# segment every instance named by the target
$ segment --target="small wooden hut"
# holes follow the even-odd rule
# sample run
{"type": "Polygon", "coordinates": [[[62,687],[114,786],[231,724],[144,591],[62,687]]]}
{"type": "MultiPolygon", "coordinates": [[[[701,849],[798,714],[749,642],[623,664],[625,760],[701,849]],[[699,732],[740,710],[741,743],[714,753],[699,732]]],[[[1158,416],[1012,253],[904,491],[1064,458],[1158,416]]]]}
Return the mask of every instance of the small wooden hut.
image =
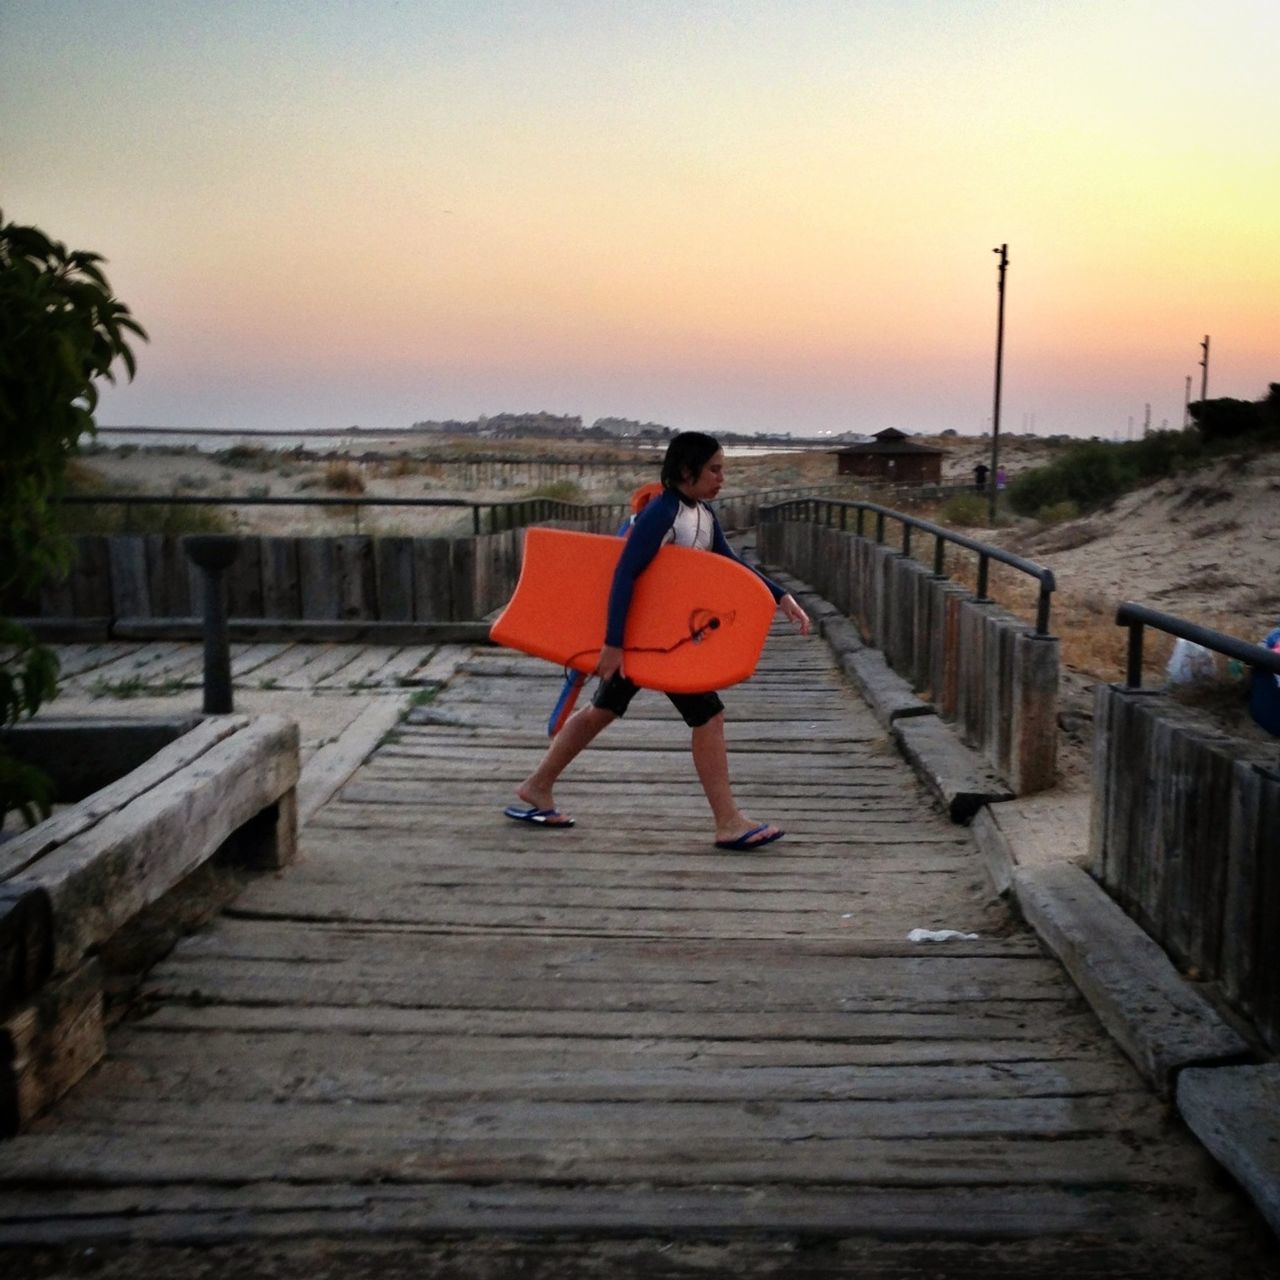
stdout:
{"type": "Polygon", "coordinates": [[[836,450],[839,476],[849,475],[875,481],[912,485],[941,484],[941,464],[944,450],[914,442],[896,428],[888,428],[876,434],[871,441],[836,450]]]}

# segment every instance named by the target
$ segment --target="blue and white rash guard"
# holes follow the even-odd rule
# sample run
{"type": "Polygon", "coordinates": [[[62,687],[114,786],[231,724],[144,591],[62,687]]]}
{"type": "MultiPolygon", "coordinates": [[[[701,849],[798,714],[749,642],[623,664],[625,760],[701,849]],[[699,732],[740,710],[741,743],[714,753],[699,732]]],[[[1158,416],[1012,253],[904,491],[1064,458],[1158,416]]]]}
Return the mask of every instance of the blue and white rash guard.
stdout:
{"type": "MultiPolygon", "coordinates": [[[[666,489],[661,496],[649,502],[634,520],[615,571],[609,597],[605,645],[622,648],[626,621],[636,580],[664,544],[670,543],[710,551],[744,564],[729,546],[718,520],[708,504],[684,500],[674,489],[666,489]]],[[[766,585],[777,603],[786,591],[770,579],[747,565],[766,585]]]]}

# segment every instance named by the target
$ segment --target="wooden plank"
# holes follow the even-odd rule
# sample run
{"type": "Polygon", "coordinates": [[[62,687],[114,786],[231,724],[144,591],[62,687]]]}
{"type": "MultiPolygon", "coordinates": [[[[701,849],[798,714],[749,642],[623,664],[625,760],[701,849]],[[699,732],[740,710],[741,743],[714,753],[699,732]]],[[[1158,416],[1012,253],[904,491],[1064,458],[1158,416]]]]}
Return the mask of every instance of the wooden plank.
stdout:
{"type": "Polygon", "coordinates": [[[360,646],[344,644],[304,645],[295,646],[308,656],[306,661],[290,670],[275,676],[276,687],[288,689],[314,689],[326,682],[337,677],[338,673],[356,659],[361,650],[360,646]]]}
{"type": "MultiPolygon", "coordinates": [[[[71,619],[76,616],[73,591],[69,575],[46,580],[39,589],[37,606],[34,611],[35,615],[43,619],[71,619]]],[[[19,601],[15,601],[16,608],[11,606],[5,611],[20,616],[29,616],[29,610],[19,601]]]]}
{"type": "Polygon", "coordinates": [[[151,617],[152,613],[148,582],[145,535],[114,535],[108,541],[107,547],[111,587],[111,617],[151,617]]]}
{"type": "Polygon", "coordinates": [[[334,677],[317,683],[316,688],[340,688],[352,690],[365,686],[369,681],[369,677],[386,666],[402,650],[400,645],[362,645],[340,670],[340,677],[334,677]]]}
{"type": "MultiPolygon", "coordinates": [[[[94,1184],[216,1180],[381,1181],[397,1170],[411,1170],[421,1182],[654,1183],[670,1186],[789,1183],[800,1186],[841,1184],[856,1169],[859,1183],[894,1186],[1143,1185],[1173,1187],[1187,1178],[1187,1159],[1158,1163],[1136,1145],[1156,1135],[1136,1134],[1134,1148],[1114,1138],[1048,1132],[1020,1138],[995,1116],[993,1137],[961,1130],[929,1141],[911,1133],[906,1108],[890,1108],[898,1120],[874,1136],[821,1134],[806,1140],[785,1119],[764,1133],[741,1106],[715,1113],[694,1126],[683,1107],[659,1112],[660,1128],[648,1131],[633,1107],[592,1133],[590,1143],[565,1143],[563,1126],[549,1143],[542,1135],[566,1119],[563,1111],[551,1111],[538,1122],[523,1116],[512,1132],[480,1133],[465,1143],[452,1136],[426,1152],[420,1130],[381,1108],[328,1108],[322,1118],[300,1115],[297,1108],[277,1107],[229,1109],[218,1115],[204,1107],[208,1131],[196,1134],[183,1122],[132,1125],[120,1131],[80,1137],[46,1134],[38,1145],[19,1145],[5,1161],[8,1178],[21,1182],[69,1180],[94,1184]],[[708,1134],[724,1131],[732,1116],[733,1132],[709,1148],[708,1134]],[[911,1139],[915,1161],[903,1161],[902,1143],[911,1139]]],[[[569,1124],[581,1123],[582,1112],[571,1112],[569,1124]]]]}
{"type": "Polygon", "coordinates": [[[261,687],[271,687],[284,678],[296,675],[325,650],[326,646],[301,643],[286,643],[279,654],[253,671],[251,683],[261,687]]]}
{"type": "Polygon", "coordinates": [[[480,616],[477,610],[476,576],[477,572],[477,538],[459,538],[451,541],[449,549],[449,568],[451,617],[460,620],[471,620],[480,616]]]}
{"type": "Polygon", "coordinates": [[[378,617],[385,620],[408,621],[414,619],[414,539],[410,537],[379,536],[375,544],[375,571],[378,617]]]}
{"type": "Polygon", "coordinates": [[[471,617],[459,612],[454,603],[454,595],[451,540],[443,538],[419,538],[414,538],[413,559],[414,619],[424,621],[447,621],[471,617]]]}
{"type": "Polygon", "coordinates": [[[1029,628],[1015,630],[1011,657],[1012,673],[1008,776],[1016,794],[1027,795],[1052,787],[1057,779],[1058,697],[1060,646],[1056,638],[1035,635],[1029,628]]]}
{"type": "Polygon", "coordinates": [[[55,651],[59,661],[59,671],[61,679],[69,679],[138,651],[140,644],[131,642],[106,642],[55,646],[55,651]]]}
{"type": "MultiPolygon", "coordinates": [[[[239,1187],[193,1182],[77,1188],[60,1195],[56,1206],[25,1188],[7,1192],[13,1219],[0,1226],[0,1242],[11,1248],[55,1238],[71,1244],[161,1242],[190,1247],[225,1243],[228,1223],[242,1239],[270,1242],[272,1267],[285,1267],[290,1240],[315,1235],[345,1241],[344,1266],[366,1256],[380,1268],[387,1254],[368,1238],[386,1236],[389,1245],[418,1236],[413,1263],[423,1274],[498,1275],[510,1259],[517,1236],[520,1269],[547,1276],[634,1275],[658,1252],[666,1269],[684,1265],[711,1274],[756,1277],[795,1275],[796,1236],[816,1255],[819,1242],[856,1238],[860,1275],[903,1276],[928,1264],[931,1275],[1056,1280],[1062,1276],[1194,1275],[1202,1280],[1228,1276],[1205,1257],[1193,1260],[1169,1231],[1170,1215],[1158,1191],[1090,1187],[998,1186],[948,1189],[862,1186],[856,1191],[771,1185],[682,1188],[581,1186],[571,1200],[554,1187],[343,1183],[333,1180],[320,1183],[275,1182],[239,1187]],[[1030,1245],[1012,1252],[1008,1242],[1025,1237],[1030,1245]],[[957,1241],[975,1242],[962,1257],[957,1241]]],[[[1180,1222],[1190,1231],[1210,1231],[1210,1214],[1179,1204],[1180,1222]]],[[[840,1274],[806,1264],[805,1276],[840,1274]]]]}
{"type": "Polygon", "coordinates": [[[1248,1016],[1256,1016],[1255,1000],[1258,977],[1258,949],[1265,920],[1258,910],[1262,875],[1261,804],[1263,773],[1252,760],[1235,760],[1232,770],[1228,824],[1225,845],[1225,889],[1221,946],[1218,964],[1225,996],[1248,1016]]]}
{"type": "Polygon", "coordinates": [[[276,717],[264,716],[212,743],[199,755],[199,767],[167,776],[165,785],[146,790],[41,856],[23,870],[24,880],[49,892],[54,914],[55,971],[67,972],[75,968],[89,948],[106,940],[122,925],[211,855],[228,835],[293,788],[297,780],[297,727],[276,717]]]}
{"type": "Polygon", "coordinates": [[[420,685],[425,681],[420,673],[439,646],[427,644],[404,646],[396,650],[381,667],[371,670],[364,678],[367,685],[386,687],[398,687],[406,685],[420,685]]]}
{"type": "Polygon", "coordinates": [[[232,618],[261,618],[266,616],[266,602],[264,589],[263,540],[257,537],[241,537],[238,555],[226,572],[228,616],[232,618]]]}
{"type": "Polygon", "coordinates": [[[74,540],[75,551],[70,577],[74,617],[112,617],[110,564],[107,538],[102,535],[78,535],[74,540]]]}
{"type": "Polygon", "coordinates": [[[180,642],[160,642],[154,644],[128,647],[122,656],[78,675],[75,680],[78,685],[91,688],[108,685],[123,681],[145,681],[152,675],[163,669],[163,662],[179,655],[186,657],[190,650],[180,642]]]}
{"type": "Polygon", "coordinates": [[[298,784],[299,821],[304,825],[322,805],[326,803],[359,766],[376,748],[378,744],[403,715],[410,705],[412,694],[398,696],[390,695],[373,700],[337,739],[323,746],[309,759],[298,784]]]}
{"type": "Polygon", "coordinates": [[[334,620],[340,618],[340,603],[336,541],[328,537],[307,537],[297,539],[297,550],[302,618],[312,620],[334,620]]]}
{"type": "Polygon", "coordinates": [[[1190,787],[1197,797],[1187,813],[1188,823],[1184,834],[1186,855],[1182,865],[1183,879],[1177,899],[1178,926],[1171,936],[1182,939],[1189,965],[1200,979],[1217,979],[1222,938],[1226,863],[1223,847],[1230,822],[1230,787],[1233,762],[1230,746],[1219,739],[1189,735],[1191,776],[1190,787]]]}
{"type": "Polygon", "coordinates": [[[1258,801],[1259,854],[1256,887],[1258,920],[1256,974],[1251,1004],[1255,1011],[1255,1022],[1268,1048],[1275,1052],[1280,1049],[1280,933],[1271,923],[1280,918],[1280,861],[1275,856],[1275,832],[1280,829],[1280,776],[1274,768],[1262,771],[1258,801]]]}
{"type": "Polygon", "coordinates": [[[875,1100],[909,1104],[920,1098],[995,1099],[1006,1097],[1123,1097],[1135,1102],[1134,1078],[1121,1061],[1064,1057],[1053,1061],[981,1060],[949,1063],[903,1060],[802,1066],[736,1062],[680,1064],[666,1061],[636,1063],[636,1048],[587,1043],[523,1040],[519,1061],[512,1061],[511,1044],[480,1038],[474,1057],[462,1053],[462,1046],[420,1037],[342,1036],[342,1054],[297,1075],[283,1090],[276,1060],[282,1056],[301,1062],[315,1054],[315,1035],[294,1029],[271,1029],[255,1032],[201,1031],[140,1036],[103,1066],[95,1091],[102,1100],[136,1094],[140,1080],[163,1089],[178,1102],[287,1099],[296,1103],[324,1104],[339,1095],[360,1102],[393,1104],[514,1098],[588,1104],[603,1101],[751,1102],[763,1095],[781,1101],[875,1100]],[[199,1035],[205,1051],[193,1054],[192,1035],[199,1035]],[[423,1055],[432,1056],[432,1071],[422,1071],[423,1055]]]}
{"type": "Polygon", "coordinates": [[[189,563],[179,537],[166,534],[152,534],[145,537],[148,583],[152,617],[190,617],[199,612],[199,606],[193,598],[190,586],[189,563]]]}
{"type": "Polygon", "coordinates": [[[15,1135],[76,1084],[106,1051],[103,1017],[103,974],[97,960],[89,960],[75,972],[46,983],[22,1005],[8,1014],[0,1026],[0,1138],[15,1135]]]}
{"type": "Polygon", "coordinates": [[[292,646],[285,642],[266,642],[253,644],[232,644],[231,649],[231,672],[233,679],[237,682],[252,674],[258,673],[271,662],[290,650],[292,646]]]}
{"type": "Polygon", "coordinates": [[[226,716],[206,721],[156,753],[147,762],[110,785],[17,836],[0,847],[0,882],[12,878],[52,851],[95,826],[105,818],[172,777],[233,733],[241,731],[248,722],[247,716],[226,716]]]}
{"type": "Polygon", "coordinates": [[[377,594],[373,548],[373,539],[368,535],[345,535],[333,539],[333,564],[336,575],[337,617],[346,620],[363,620],[377,618],[377,594]]]}
{"type": "Polygon", "coordinates": [[[273,619],[293,619],[302,617],[302,598],[297,539],[290,537],[265,537],[260,540],[259,556],[262,578],[262,616],[273,619]]]}

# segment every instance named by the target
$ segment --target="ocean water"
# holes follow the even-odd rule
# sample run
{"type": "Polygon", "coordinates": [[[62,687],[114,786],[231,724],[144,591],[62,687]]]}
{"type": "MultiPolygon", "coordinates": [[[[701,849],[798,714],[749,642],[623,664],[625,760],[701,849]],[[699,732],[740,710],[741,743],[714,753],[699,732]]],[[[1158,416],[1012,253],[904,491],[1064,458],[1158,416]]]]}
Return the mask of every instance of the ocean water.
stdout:
{"type": "MultiPolygon", "coordinates": [[[[193,448],[201,452],[214,453],[240,445],[276,451],[304,449],[310,452],[384,452],[427,445],[441,438],[435,433],[364,430],[360,432],[332,433],[246,431],[207,431],[173,428],[101,427],[95,438],[96,443],[110,447],[120,446],[193,448]]],[[[803,445],[788,446],[772,442],[759,445],[730,444],[724,449],[727,457],[747,457],[798,451],[803,445]]],[[[659,453],[663,446],[649,446],[659,453]]]]}

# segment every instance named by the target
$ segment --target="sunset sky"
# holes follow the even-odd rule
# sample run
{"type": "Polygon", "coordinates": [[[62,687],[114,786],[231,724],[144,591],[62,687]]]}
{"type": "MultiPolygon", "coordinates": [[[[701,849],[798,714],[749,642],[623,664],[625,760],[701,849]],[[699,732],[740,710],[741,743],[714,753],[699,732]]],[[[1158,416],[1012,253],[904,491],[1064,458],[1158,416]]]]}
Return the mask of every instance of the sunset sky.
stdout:
{"type": "Polygon", "coordinates": [[[1181,425],[1186,375],[1198,397],[1200,341],[1211,334],[1210,394],[1259,399],[1280,375],[1280,0],[225,0],[0,0],[0,210],[74,246],[104,253],[113,286],[151,333],[136,380],[104,395],[99,422],[212,428],[401,427],[419,419],[530,411],[622,416],[711,431],[983,431],[991,415],[998,244],[1010,245],[1003,430],[1124,436],[1150,402],[1153,425],[1181,425]]]}

